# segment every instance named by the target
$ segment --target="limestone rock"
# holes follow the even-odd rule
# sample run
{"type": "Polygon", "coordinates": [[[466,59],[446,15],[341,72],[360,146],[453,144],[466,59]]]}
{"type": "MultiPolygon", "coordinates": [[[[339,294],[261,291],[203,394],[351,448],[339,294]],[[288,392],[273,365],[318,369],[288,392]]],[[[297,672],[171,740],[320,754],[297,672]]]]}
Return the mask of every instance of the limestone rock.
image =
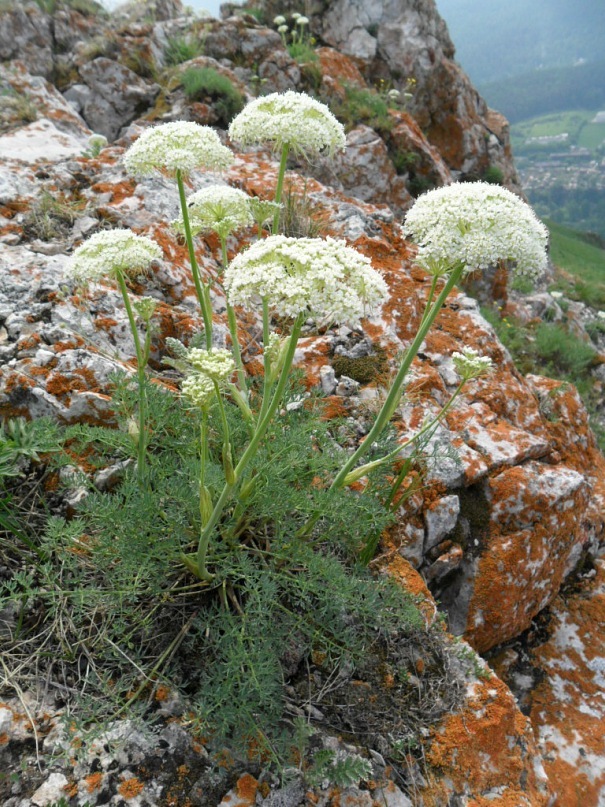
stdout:
{"type": "Polygon", "coordinates": [[[43,12],[38,4],[31,0],[24,3],[16,3],[12,6],[0,12],[0,61],[21,60],[29,71],[33,74],[50,78],[53,70],[53,58],[51,20],[50,16],[43,12]]]}
{"type": "Polygon", "coordinates": [[[131,122],[151,105],[160,91],[160,86],[145,81],[128,68],[108,58],[100,57],[80,66],[80,75],[90,91],[89,95],[83,93],[78,99],[82,109],[82,115],[92,130],[104,135],[110,140],[114,140],[122,128],[131,122]]]}

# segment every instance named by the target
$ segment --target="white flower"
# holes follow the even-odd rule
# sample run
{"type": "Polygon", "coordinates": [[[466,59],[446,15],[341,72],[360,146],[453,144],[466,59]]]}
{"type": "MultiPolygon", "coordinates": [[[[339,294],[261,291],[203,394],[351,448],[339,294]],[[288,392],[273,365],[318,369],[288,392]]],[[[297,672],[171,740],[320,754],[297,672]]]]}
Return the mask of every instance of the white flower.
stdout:
{"type": "Polygon", "coordinates": [[[323,152],[330,154],[345,148],[346,139],[343,126],[334,116],[326,105],[303,93],[289,91],[283,94],[275,93],[256,99],[250,103],[234,118],[229,128],[229,138],[245,145],[271,142],[278,151],[284,145],[288,145],[295,153],[307,155],[323,152]]]}
{"type": "Polygon", "coordinates": [[[304,26],[309,24],[309,19],[305,16],[301,15],[296,18],[296,25],[304,26]]]}
{"type": "Polygon", "coordinates": [[[202,409],[208,406],[211,402],[215,393],[215,389],[213,381],[206,375],[202,373],[194,373],[183,380],[181,387],[182,394],[189,398],[194,405],[202,409]]]}
{"type": "Polygon", "coordinates": [[[550,292],[551,297],[556,300],[559,300],[563,298],[563,292],[554,290],[550,292]]]}
{"type": "Polygon", "coordinates": [[[281,15],[277,15],[273,20],[273,24],[276,26],[280,26],[285,25],[286,21],[285,17],[281,15]]]}
{"type": "Polygon", "coordinates": [[[461,352],[453,352],[452,357],[454,366],[461,379],[467,381],[489,373],[492,369],[493,365],[492,359],[486,356],[482,356],[474,349],[470,347],[464,347],[461,352]]]}
{"type": "Polygon", "coordinates": [[[336,323],[357,323],[361,317],[371,313],[388,297],[387,286],[381,275],[373,269],[368,259],[341,241],[333,239],[291,238],[278,235],[257,242],[247,251],[236,256],[225,272],[225,282],[230,303],[250,309],[261,307],[263,297],[279,315],[289,317],[304,313],[336,323]]]}
{"type": "Polygon", "coordinates": [[[146,176],[163,169],[173,173],[177,171],[187,174],[198,168],[205,168],[213,170],[223,170],[230,166],[234,158],[232,153],[227,147],[223,146],[217,133],[209,127],[200,125],[194,122],[176,121],[146,129],[126,152],[123,159],[127,170],[134,175],[146,176]]]}
{"type": "Polygon", "coordinates": [[[404,232],[419,244],[419,258],[438,262],[450,268],[462,261],[468,271],[487,268],[501,260],[514,261],[517,273],[536,278],[545,270],[547,263],[546,248],[548,236],[546,229],[526,203],[509,191],[499,186],[483,182],[455,184],[428,192],[420,197],[407,215],[404,224],[404,232]]]}
{"type": "Polygon", "coordinates": [[[289,29],[288,25],[284,24],[281,24],[277,29],[277,30],[280,34],[284,34],[288,32],[290,30],[289,29]]]}
{"type": "Polygon", "coordinates": [[[605,311],[598,311],[597,313],[597,317],[600,319],[605,320],[605,311]]]}
{"type": "Polygon", "coordinates": [[[302,16],[299,12],[294,12],[291,14],[291,18],[295,20],[296,20],[302,16]]]}
{"type": "Polygon", "coordinates": [[[119,273],[128,276],[136,276],[149,267],[152,261],[162,259],[162,250],[157,243],[146,237],[137,235],[130,230],[115,229],[98,232],[75,250],[68,267],[68,273],[75,281],[83,283],[99,280],[104,277],[114,277],[119,273]]]}
{"type": "Polygon", "coordinates": [[[108,140],[106,136],[97,133],[93,133],[87,140],[88,146],[98,154],[100,150],[108,145],[108,140]]]}
{"type": "Polygon", "coordinates": [[[390,99],[395,100],[399,98],[401,94],[399,90],[398,90],[394,88],[390,90],[389,90],[387,94],[390,99]]]}
{"type": "Polygon", "coordinates": [[[229,380],[235,368],[234,360],[230,351],[225,349],[216,349],[210,352],[206,350],[198,348],[191,348],[188,352],[187,359],[194,369],[198,372],[219,383],[229,380]]]}
{"type": "MultiPolygon", "coordinates": [[[[253,222],[248,196],[244,191],[225,185],[210,185],[196,192],[189,197],[187,203],[192,233],[214,231],[222,238],[226,238],[230,233],[237,229],[250,226],[253,222]]],[[[182,217],[171,223],[178,231],[184,231],[184,225],[182,217]]]]}

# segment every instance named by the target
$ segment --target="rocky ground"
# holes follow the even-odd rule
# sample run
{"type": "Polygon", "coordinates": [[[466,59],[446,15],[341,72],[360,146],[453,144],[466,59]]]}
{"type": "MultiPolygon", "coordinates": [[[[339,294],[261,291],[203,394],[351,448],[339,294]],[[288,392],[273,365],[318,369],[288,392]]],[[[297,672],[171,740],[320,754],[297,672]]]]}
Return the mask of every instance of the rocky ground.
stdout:
{"type": "MultiPolygon", "coordinates": [[[[317,2],[311,22],[321,45],[315,73],[291,59],[276,32],[243,15],[203,24],[185,14],[177,1],[157,3],[154,20],[138,15],[106,21],[64,6],[49,16],[34,1],[0,10],[0,82],[5,100],[0,141],[0,404],[3,418],[51,416],[62,422],[109,423],[113,416],[108,379],[116,368],[129,371],[134,349],[116,289],[102,283],[82,296],[64,280],[70,253],[87,235],[107,227],[129,227],[156,239],[165,256],[136,292],[156,298],[161,324],[151,354],[157,370],[167,336],[186,340],[200,325],[185,249],[167,223],[179,212],[177,190],[161,177],[136,182],[123,170],[122,152],[150,122],[185,119],[222,127],[215,98],[189,102],[177,78],[190,65],[214,67],[250,100],[260,79],[265,91],[319,87],[324,98],[343,96],[346,81],[364,85],[380,76],[401,87],[412,74],[417,84],[409,108],[392,110],[388,137],[363,124],[349,130],[347,152],[336,161],[292,166],[287,178],[301,215],[321,222],[322,232],[342,238],[368,256],[389,282],[392,298],[381,316],[358,332],[343,328],[303,338],[296,358],[310,385],[320,385],[334,416],[346,414],[361,431],[378,393],[375,380],[360,372],[377,353],[391,360],[415,333],[429,285],[398,225],[418,176],[435,185],[480,175],[495,165],[512,188],[517,181],[505,121],[487,108],[453,60],[453,46],[432,3],[360,4],[351,0],[317,2]],[[171,37],[203,29],[204,54],[165,73],[165,48],[171,37]],[[86,153],[90,134],[101,131],[110,142],[96,157],[86,153]],[[397,152],[414,153],[409,171],[398,171],[392,157],[397,152]]],[[[157,699],[151,733],[127,718],[112,722],[91,745],[69,730],[69,701],[44,688],[7,687],[0,709],[0,798],[7,807],[58,805],[202,805],[222,807],[320,805],[409,807],[559,805],[563,807],[598,807],[605,804],[605,744],[599,727],[605,708],[602,649],[604,485],[605,460],[597,450],[582,403],[572,386],[537,376],[521,377],[470,295],[453,293],[416,361],[414,382],[399,415],[400,432],[410,434],[444,403],[456,384],[450,354],[465,344],[492,358],[497,370],[468,389],[436,434],[427,487],[407,499],[374,565],[422,598],[427,624],[435,620],[438,608],[447,615],[449,630],[468,646],[443,633],[442,643],[452,659],[450,688],[458,693],[447,714],[422,731],[420,751],[392,766],[379,749],[333,734],[318,716],[316,742],[341,753],[362,754],[372,766],[364,782],[345,787],[325,781],[313,787],[294,769],[284,781],[237,757],[219,765],[189,726],[183,704],[170,692],[157,699]]],[[[222,179],[262,198],[273,189],[277,167],[270,153],[236,151],[236,161],[222,179]]],[[[198,259],[202,272],[217,274],[218,243],[200,240],[198,259]]],[[[508,294],[500,276],[485,282],[481,295],[508,294]]],[[[533,317],[542,297],[511,303],[533,317]]],[[[75,512],[81,491],[76,487],[64,494],[75,512]]],[[[196,190],[209,181],[200,172],[190,178],[196,190]]],[[[287,4],[268,3],[268,14],[288,11],[287,4]]],[[[217,290],[217,328],[224,324],[217,290]]],[[[230,254],[242,245],[232,238],[230,254]]]]}

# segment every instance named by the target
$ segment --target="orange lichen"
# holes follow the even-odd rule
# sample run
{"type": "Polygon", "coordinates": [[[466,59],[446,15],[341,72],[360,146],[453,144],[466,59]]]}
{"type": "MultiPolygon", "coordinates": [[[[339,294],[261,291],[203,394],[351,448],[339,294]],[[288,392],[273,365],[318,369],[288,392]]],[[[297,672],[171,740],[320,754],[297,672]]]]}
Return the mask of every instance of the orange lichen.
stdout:
{"type": "Polygon", "coordinates": [[[118,791],[121,796],[126,799],[134,798],[142,792],[144,785],[142,781],[135,777],[132,777],[121,782],[118,787],[118,791]]]}
{"type": "Polygon", "coordinates": [[[86,784],[86,788],[88,793],[92,793],[100,788],[103,781],[103,772],[97,772],[84,777],[84,780],[86,784]]]}
{"type": "Polygon", "coordinates": [[[530,804],[534,807],[546,807],[550,799],[534,770],[533,759],[538,753],[528,720],[518,711],[511,691],[493,675],[489,679],[476,681],[463,709],[447,716],[433,732],[426,751],[426,758],[429,765],[440,772],[440,776],[450,779],[456,793],[473,793],[475,799],[480,799],[482,793],[498,788],[501,793],[501,804],[517,805],[530,804]]]}

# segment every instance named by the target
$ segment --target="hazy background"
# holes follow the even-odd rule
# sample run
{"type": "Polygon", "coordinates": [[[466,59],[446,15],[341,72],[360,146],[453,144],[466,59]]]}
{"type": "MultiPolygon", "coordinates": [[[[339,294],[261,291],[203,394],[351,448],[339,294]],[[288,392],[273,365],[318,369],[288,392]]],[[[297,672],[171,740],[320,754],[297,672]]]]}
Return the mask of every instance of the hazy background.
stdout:
{"type": "MultiPolygon", "coordinates": [[[[218,17],[220,5],[225,0],[185,0],[184,4],[191,7],[196,10],[204,9],[216,17],[218,17]]],[[[111,10],[121,4],[124,0],[100,0],[105,7],[111,10]]]]}

